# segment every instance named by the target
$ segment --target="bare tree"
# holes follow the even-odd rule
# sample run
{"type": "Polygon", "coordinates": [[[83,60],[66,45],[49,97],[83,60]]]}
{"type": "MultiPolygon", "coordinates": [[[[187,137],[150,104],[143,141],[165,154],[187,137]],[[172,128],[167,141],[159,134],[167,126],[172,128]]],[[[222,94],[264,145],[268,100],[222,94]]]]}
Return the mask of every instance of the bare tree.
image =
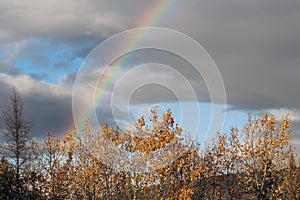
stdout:
{"type": "Polygon", "coordinates": [[[3,137],[5,141],[2,145],[1,153],[7,158],[9,162],[13,167],[15,171],[15,184],[17,198],[22,198],[22,183],[24,179],[24,171],[28,165],[31,155],[31,144],[29,138],[29,134],[32,127],[32,123],[24,119],[23,108],[22,102],[17,91],[13,87],[10,97],[9,101],[3,110],[3,116],[4,128],[1,132],[3,137]]]}

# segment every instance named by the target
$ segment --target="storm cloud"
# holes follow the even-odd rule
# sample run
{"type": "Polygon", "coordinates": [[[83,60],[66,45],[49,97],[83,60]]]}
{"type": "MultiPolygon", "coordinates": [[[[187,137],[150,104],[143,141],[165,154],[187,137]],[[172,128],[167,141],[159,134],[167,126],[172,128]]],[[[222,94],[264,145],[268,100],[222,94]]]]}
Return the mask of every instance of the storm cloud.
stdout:
{"type": "MultiPolygon", "coordinates": [[[[28,115],[32,117],[37,125],[37,131],[63,131],[72,119],[72,85],[75,79],[75,75],[80,66],[81,62],[97,44],[112,35],[121,31],[146,25],[141,23],[146,14],[152,11],[159,1],[135,1],[131,0],[121,1],[58,1],[58,0],[43,2],[37,0],[23,1],[12,1],[0,0],[0,83],[1,104],[7,98],[12,86],[16,86],[24,99],[28,115]]],[[[232,109],[247,111],[259,111],[271,109],[284,109],[288,111],[300,110],[300,36],[300,1],[288,0],[244,1],[236,0],[224,1],[196,0],[194,1],[178,1],[155,26],[170,28],[181,32],[193,38],[205,48],[215,62],[222,76],[226,91],[228,105],[232,109]]],[[[154,53],[133,57],[135,63],[148,62],[155,58],[158,63],[170,58],[168,64],[182,69],[184,75],[196,89],[200,101],[210,102],[206,84],[200,76],[195,76],[188,63],[174,59],[170,56],[160,57],[154,53]]],[[[162,101],[171,102],[177,100],[167,92],[161,91],[159,96],[155,88],[147,88],[147,96],[137,96],[131,103],[135,104],[162,101]]],[[[102,115],[108,120],[112,117],[108,110],[102,115]]],[[[165,75],[151,70],[148,74],[157,75],[165,75]]],[[[181,86],[174,77],[172,84],[181,86]]],[[[135,83],[128,81],[128,86],[135,83]]]]}

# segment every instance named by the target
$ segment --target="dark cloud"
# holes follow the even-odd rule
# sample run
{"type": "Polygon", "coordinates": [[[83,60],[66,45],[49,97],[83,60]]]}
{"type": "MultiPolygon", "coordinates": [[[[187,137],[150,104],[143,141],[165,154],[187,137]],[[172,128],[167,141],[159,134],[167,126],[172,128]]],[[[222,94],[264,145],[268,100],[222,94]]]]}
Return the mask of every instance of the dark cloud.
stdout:
{"type": "Polygon", "coordinates": [[[299,108],[300,97],[298,92],[300,69],[300,57],[299,41],[300,25],[300,15],[298,11],[300,8],[300,3],[295,1],[288,1],[283,3],[279,1],[253,1],[249,2],[239,1],[228,1],[230,2],[207,3],[208,7],[200,6],[207,4],[199,3],[199,13],[198,34],[190,31],[195,38],[204,45],[215,61],[219,68],[223,77],[227,93],[228,103],[238,109],[261,109],[286,107],[293,108],[299,108]]]}
{"type": "Polygon", "coordinates": [[[44,80],[48,78],[48,75],[46,74],[32,73],[27,74],[32,78],[36,80],[40,80],[38,81],[43,80],[44,80]]]}
{"type": "MultiPolygon", "coordinates": [[[[0,92],[1,96],[0,101],[1,109],[5,108],[5,102],[8,102],[11,91],[13,87],[16,87],[20,95],[23,102],[25,117],[33,122],[34,126],[32,133],[32,137],[37,137],[44,136],[47,131],[51,131],[55,134],[61,134],[74,127],[73,122],[72,112],[72,108],[71,104],[72,100],[71,91],[68,91],[68,89],[61,86],[57,86],[48,84],[44,82],[38,81],[34,79],[29,76],[16,76],[0,75],[0,92]]],[[[2,130],[3,127],[3,122],[1,120],[0,126],[2,130]]]]}
{"type": "Polygon", "coordinates": [[[73,86],[73,85],[75,81],[76,73],[72,73],[64,75],[61,81],[64,85],[73,86]]]}
{"type": "MultiPolygon", "coordinates": [[[[300,61],[300,42],[299,38],[300,30],[300,2],[291,0],[283,2],[278,0],[256,1],[249,2],[233,0],[227,2],[202,0],[196,1],[179,2],[157,25],[181,31],[193,37],[206,48],[218,66],[222,74],[227,92],[228,101],[235,109],[256,109],[279,108],[283,106],[291,108],[300,108],[300,98],[297,87],[300,83],[299,77],[300,73],[299,65],[300,61]]],[[[133,0],[119,2],[103,1],[89,1],[83,2],[75,1],[54,1],[47,3],[36,2],[24,4],[15,2],[6,3],[2,7],[0,21],[2,25],[0,29],[0,37],[3,42],[19,41],[34,38],[51,40],[54,47],[69,52],[69,56],[62,54],[62,58],[57,63],[53,63],[50,57],[40,52],[50,47],[36,42],[31,42],[23,48],[21,55],[34,61],[34,67],[40,68],[45,66],[61,68],[66,68],[72,64],[69,60],[79,57],[84,58],[96,44],[111,35],[125,29],[139,26],[141,17],[151,10],[159,2],[138,1],[132,7],[133,0]]]]}
{"type": "Polygon", "coordinates": [[[0,73],[16,74],[20,73],[19,72],[13,65],[10,61],[0,61],[0,73]]]}
{"type": "MultiPolygon", "coordinates": [[[[142,23],[146,14],[151,13],[159,1],[136,1],[132,0],[122,1],[109,1],[105,0],[97,1],[43,1],[31,0],[23,3],[16,1],[0,1],[0,23],[1,59],[10,61],[0,62],[0,73],[12,74],[0,76],[0,87],[1,103],[6,98],[10,91],[12,85],[16,85],[22,94],[28,115],[32,117],[36,125],[36,134],[47,131],[64,131],[72,119],[71,98],[71,89],[75,79],[75,72],[80,66],[74,64],[75,59],[84,59],[97,44],[112,35],[126,29],[147,25],[142,23]],[[27,58],[31,63],[26,72],[29,76],[16,75],[20,73],[19,66],[14,66],[12,61],[27,58]],[[56,86],[41,81],[51,74],[62,72],[62,68],[69,70],[58,75],[60,80],[56,86]]],[[[291,110],[300,108],[300,64],[300,1],[291,0],[281,1],[277,0],[251,1],[230,0],[228,1],[194,0],[190,1],[180,1],[165,13],[163,18],[154,25],[170,28],[180,31],[194,38],[207,50],[216,63],[222,75],[226,89],[228,101],[232,109],[251,110],[259,110],[285,108],[291,110]]],[[[132,64],[140,64],[153,61],[172,66],[188,79],[195,89],[199,99],[203,101],[209,101],[209,94],[203,78],[192,70],[189,64],[171,55],[166,55],[160,52],[145,52],[133,55],[132,64]]],[[[158,101],[173,101],[177,99],[169,92],[155,87],[144,87],[137,91],[131,102],[136,104],[151,103],[158,101]]],[[[124,84],[129,87],[144,76],[168,76],[168,73],[152,71],[150,67],[146,74],[137,74],[124,84]]],[[[103,110],[100,117],[108,121],[112,118],[112,114],[108,108],[103,110]]],[[[177,81],[177,77],[168,77],[170,82],[185,94],[181,84],[177,81]]],[[[87,83],[96,74],[91,70],[81,81],[87,83]]],[[[296,130],[300,130],[299,123],[293,122],[296,130]]],[[[296,139],[300,138],[298,133],[296,139]]]]}
{"type": "MultiPolygon", "coordinates": [[[[0,101],[1,112],[5,107],[6,103],[9,102],[9,98],[12,88],[15,86],[23,102],[24,115],[25,119],[33,122],[33,128],[30,135],[37,138],[44,137],[46,132],[51,132],[55,135],[65,135],[68,130],[74,130],[75,126],[73,117],[72,106],[72,87],[68,87],[68,84],[60,85],[53,85],[34,79],[30,76],[18,75],[20,76],[12,76],[0,74],[0,92],[1,96],[0,101]]],[[[107,123],[111,126],[117,127],[117,124],[113,116],[112,109],[108,106],[109,102],[103,102],[105,103],[94,108],[97,116],[97,123],[91,122],[95,129],[104,123],[107,123]]],[[[119,120],[123,123],[128,126],[128,121],[126,121],[126,112],[116,107],[115,108],[120,116],[119,120]]],[[[83,123],[87,116],[83,116],[79,119],[82,120],[76,125],[80,125],[83,123]]],[[[4,128],[3,120],[0,120],[0,130],[4,128]]],[[[86,100],[84,94],[78,98],[81,100],[86,100]]],[[[69,75],[70,78],[73,75],[69,75]]],[[[85,114],[89,113],[80,113],[85,114]]]]}
{"type": "Polygon", "coordinates": [[[292,144],[295,148],[297,155],[300,155],[300,120],[296,121],[292,121],[291,124],[291,129],[292,131],[293,129],[291,142],[292,144]]]}
{"type": "Polygon", "coordinates": [[[12,41],[34,37],[35,38],[51,38],[55,40],[68,41],[77,41],[85,40],[88,38],[98,38],[110,36],[113,32],[119,31],[122,26],[124,29],[124,17],[112,10],[107,10],[105,9],[108,2],[103,1],[96,3],[89,1],[84,2],[80,1],[60,1],[42,2],[34,0],[26,2],[13,2],[1,1],[1,11],[0,24],[1,22],[0,36],[2,41],[12,41]]]}
{"type": "MultiPolygon", "coordinates": [[[[141,104],[163,102],[170,102],[179,101],[178,96],[184,97],[183,101],[189,101],[193,99],[187,86],[190,86],[197,97],[199,101],[210,101],[209,93],[206,85],[201,73],[197,71],[193,65],[179,55],[176,55],[166,51],[149,49],[135,51],[125,56],[130,58],[128,64],[123,68],[118,81],[114,80],[117,83],[110,83],[118,87],[120,86],[124,88],[128,88],[128,90],[123,90],[124,94],[113,94],[116,96],[125,96],[127,92],[134,92],[130,103],[137,104],[141,104]],[[137,91],[130,91],[130,88],[137,88],[137,91]],[[157,63],[162,66],[158,66],[155,64],[146,64],[148,63],[157,63]],[[141,67],[134,68],[131,66],[139,66],[141,67]],[[163,66],[168,66],[168,68],[163,66]],[[167,87],[172,87],[172,89],[167,87]]],[[[122,60],[123,57],[120,58],[110,65],[118,65],[118,60],[122,60]]],[[[127,103],[127,98],[123,100],[127,103]]]]}

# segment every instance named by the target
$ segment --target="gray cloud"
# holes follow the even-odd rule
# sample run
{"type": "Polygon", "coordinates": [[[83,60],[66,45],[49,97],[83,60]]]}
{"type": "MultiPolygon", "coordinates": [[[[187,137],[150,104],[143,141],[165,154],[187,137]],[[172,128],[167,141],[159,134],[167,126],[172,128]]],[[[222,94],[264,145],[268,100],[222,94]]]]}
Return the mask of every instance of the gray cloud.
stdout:
{"type": "Polygon", "coordinates": [[[299,68],[300,58],[299,59],[300,51],[299,47],[300,41],[298,36],[300,32],[300,15],[298,11],[300,7],[300,2],[290,1],[283,3],[279,1],[253,1],[249,2],[241,1],[230,1],[228,2],[219,2],[215,4],[211,3],[207,7],[199,5],[199,24],[198,33],[190,33],[204,45],[215,61],[221,71],[227,91],[228,102],[236,108],[245,110],[252,109],[281,108],[282,107],[299,108],[300,97],[296,91],[298,91],[300,67],[299,68]]]}
{"type": "MultiPolygon", "coordinates": [[[[57,131],[65,129],[72,116],[70,91],[75,78],[74,72],[80,66],[74,66],[72,60],[86,57],[92,48],[104,39],[120,31],[140,26],[146,14],[151,12],[153,8],[159,1],[136,1],[132,0],[122,1],[60,1],[56,0],[45,2],[34,0],[24,2],[0,0],[0,30],[1,52],[0,56],[9,61],[0,63],[0,73],[16,74],[20,73],[17,67],[11,64],[14,59],[25,58],[33,62],[29,66],[35,73],[28,72],[33,78],[21,76],[0,76],[0,88],[1,102],[6,98],[13,83],[18,87],[23,96],[26,109],[37,125],[36,129],[42,132],[49,130],[57,131]],[[60,75],[59,85],[43,84],[42,77],[63,69],[67,69],[71,72],[63,72],[64,76],[60,75]],[[62,52],[53,62],[52,52],[62,52]],[[35,69],[40,69],[43,73],[36,73],[35,69]],[[51,52],[46,54],[50,48],[51,52]]],[[[205,47],[216,63],[223,77],[229,103],[233,109],[252,110],[259,110],[285,108],[292,110],[300,108],[300,95],[299,90],[300,78],[300,1],[288,0],[284,1],[274,0],[258,1],[260,0],[248,1],[233,0],[225,1],[197,0],[193,1],[180,1],[155,25],[174,29],[182,32],[192,37],[205,47]]],[[[193,85],[200,100],[209,102],[209,94],[201,76],[195,74],[187,64],[171,56],[153,52],[143,54],[135,54],[132,63],[139,64],[152,61],[170,65],[179,70],[193,85]]],[[[147,93],[137,92],[132,102],[137,104],[160,101],[174,101],[174,97],[166,91],[147,87],[147,93]]],[[[104,109],[101,115],[105,120],[109,120],[112,116],[109,110],[104,109]]],[[[146,74],[156,76],[166,76],[163,72],[150,71],[146,74]]],[[[184,93],[182,86],[176,82],[176,76],[169,80],[184,93]]],[[[136,75],[136,79],[142,78],[142,75],[136,75]]],[[[128,81],[128,87],[135,82],[128,81]]],[[[91,77],[86,75],[87,80],[91,77]]]]}
{"type": "Polygon", "coordinates": [[[62,84],[67,85],[72,87],[74,83],[76,76],[76,74],[74,73],[69,73],[71,74],[66,74],[62,77],[61,82],[62,84]]]}
{"type": "Polygon", "coordinates": [[[123,16],[112,10],[106,10],[108,2],[102,1],[95,3],[91,1],[59,1],[43,2],[32,0],[26,2],[9,1],[11,2],[1,1],[1,14],[0,21],[1,25],[0,34],[2,41],[10,41],[33,37],[37,37],[50,38],[65,41],[78,41],[79,39],[106,37],[112,33],[118,31],[120,27],[124,27],[125,22],[123,16]]]}
{"type": "MultiPolygon", "coordinates": [[[[192,36],[206,48],[218,66],[223,76],[229,104],[238,109],[259,109],[287,107],[292,108],[299,108],[300,97],[296,91],[299,84],[300,42],[299,38],[300,26],[299,2],[290,0],[284,2],[271,0],[263,1],[239,1],[235,0],[224,2],[203,0],[199,1],[180,2],[157,25],[175,29],[192,36]]],[[[150,11],[157,2],[140,1],[136,3],[130,0],[121,2],[101,1],[94,2],[90,1],[83,2],[75,1],[52,1],[47,3],[36,1],[24,4],[16,2],[2,2],[0,35],[0,39],[5,42],[18,41],[31,38],[52,39],[54,46],[60,43],[60,48],[71,51],[73,56],[86,56],[93,46],[105,38],[119,31],[138,26],[141,16],[150,11]]],[[[29,45],[23,52],[23,56],[31,58],[37,62],[36,67],[41,66],[40,64],[50,62],[48,57],[40,55],[40,50],[48,47],[29,45]]],[[[69,61],[52,64],[58,67],[67,68],[69,61]]]]}
{"type": "MultiPolygon", "coordinates": [[[[115,96],[120,95],[120,97],[125,96],[127,92],[134,92],[130,103],[137,104],[141,104],[163,102],[170,102],[179,101],[178,96],[184,97],[183,101],[189,101],[193,100],[189,88],[189,83],[199,101],[210,101],[209,93],[204,80],[197,70],[187,61],[179,55],[172,54],[165,51],[148,49],[144,50],[136,51],[125,56],[132,57],[128,63],[129,66],[125,66],[122,70],[115,82],[109,83],[115,85],[114,87],[118,88],[118,84],[124,88],[128,88],[128,90],[124,90],[119,94],[114,94],[115,96]],[[158,67],[156,64],[146,64],[149,63],[157,63],[163,65],[158,67]],[[136,88],[136,91],[130,91],[130,88],[136,88]],[[175,86],[172,91],[168,86],[175,86]],[[140,68],[132,68],[136,66],[140,66],[140,68]],[[171,67],[169,69],[163,66],[171,67]],[[142,86],[138,84],[143,83],[142,86]]],[[[112,67],[119,62],[116,59],[116,63],[112,63],[112,67]]],[[[127,102],[128,98],[123,100],[127,102]]]]}
{"type": "Polygon", "coordinates": [[[47,74],[35,73],[29,73],[28,75],[32,78],[36,80],[43,80],[48,78],[47,74]]]}
{"type": "MultiPolygon", "coordinates": [[[[42,81],[38,81],[28,76],[21,75],[19,76],[0,75],[0,92],[1,96],[0,101],[1,109],[5,108],[5,102],[9,102],[9,97],[12,87],[16,87],[20,95],[23,102],[25,117],[30,120],[34,122],[34,127],[32,133],[32,137],[37,137],[44,136],[46,131],[51,131],[55,134],[61,134],[74,127],[73,123],[71,101],[71,91],[66,88],[62,86],[48,84],[42,81]]],[[[2,129],[3,123],[1,120],[0,125],[2,129]]]]}
{"type": "MultiPolygon", "coordinates": [[[[31,137],[44,137],[47,131],[53,132],[54,135],[61,135],[66,134],[68,130],[74,130],[74,123],[72,109],[72,88],[75,76],[74,74],[69,74],[64,76],[60,83],[56,85],[47,83],[34,75],[10,75],[0,74],[0,110],[4,109],[6,104],[9,100],[9,98],[12,88],[16,87],[23,103],[25,118],[33,122],[34,126],[31,133],[31,137]]],[[[95,109],[99,125],[101,125],[106,122],[113,126],[117,123],[114,121],[111,109],[107,105],[110,103],[105,101],[103,105],[98,105],[95,109]]],[[[125,116],[124,111],[116,107],[118,113],[122,113],[122,116],[125,116]]],[[[4,128],[3,120],[0,120],[0,130],[4,128]]],[[[80,100],[87,100],[83,93],[80,100]]],[[[87,74],[87,78],[86,81],[92,76],[92,74],[87,74]]],[[[123,118],[118,119],[123,121],[123,118]]]]}
{"type": "Polygon", "coordinates": [[[11,62],[6,60],[7,61],[0,61],[0,73],[16,74],[18,74],[18,70],[15,68],[11,62]]]}
{"type": "Polygon", "coordinates": [[[295,148],[295,153],[296,151],[297,155],[300,155],[300,120],[295,120],[291,122],[291,126],[292,134],[291,143],[295,148]]]}

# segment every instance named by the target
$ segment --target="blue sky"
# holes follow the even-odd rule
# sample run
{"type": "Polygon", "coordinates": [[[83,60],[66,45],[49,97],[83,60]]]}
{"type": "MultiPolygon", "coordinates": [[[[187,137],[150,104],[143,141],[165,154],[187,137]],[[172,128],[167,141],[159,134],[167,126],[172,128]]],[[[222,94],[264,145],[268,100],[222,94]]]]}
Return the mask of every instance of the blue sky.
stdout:
{"type": "MultiPolygon", "coordinates": [[[[44,80],[49,83],[56,84],[60,81],[61,77],[65,74],[74,73],[78,70],[80,66],[83,61],[83,58],[74,56],[72,52],[74,50],[64,46],[65,45],[55,45],[53,41],[45,39],[47,40],[35,40],[31,41],[19,55],[11,60],[12,64],[20,74],[25,74],[33,77],[37,79],[44,80]]],[[[5,57],[2,58],[5,59],[5,57]]]]}
{"type": "MultiPolygon", "coordinates": [[[[162,1],[139,1],[127,0],[119,2],[103,0],[97,1],[61,1],[41,2],[36,0],[22,1],[12,1],[0,0],[0,99],[1,107],[7,99],[12,86],[16,86],[23,99],[26,115],[35,122],[34,137],[42,137],[46,131],[52,131],[57,134],[61,134],[72,126],[73,115],[72,104],[72,91],[75,78],[80,66],[92,50],[103,41],[120,32],[149,25],[143,22],[145,15],[151,13],[155,16],[155,10],[162,1]]],[[[214,127],[218,130],[229,131],[230,127],[237,125],[242,126],[247,118],[247,112],[258,114],[268,111],[280,116],[286,113],[290,113],[295,134],[294,142],[300,150],[300,97],[299,92],[300,78],[300,42],[299,38],[300,30],[300,2],[289,0],[283,2],[278,0],[255,1],[242,1],[236,0],[226,1],[195,0],[190,1],[178,1],[155,25],[166,28],[173,29],[189,36],[202,45],[215,62],[222,76],[227,96],[227,107],[224,127],[214,127]]],[[[142,63],[149,63],[153,58],[157,62],[172,66],[176,65],[179,70],[194,87],[199,99],[200,113],[204,115],[210,115],[210,101],[209,94],[203,80],[195,75],[187,63],[171,55],[166,55],[160,52],[148,52],[142,53],[133,53],[129,68],[142,63]]],[[[180,110],[172,95],[161,88],[153,87],[146,90],[141,89],[133,98],[131,105],[132,113],[136,115],[145,113],[138,111],[156,104],[161,104],[166,109],[171,108],[178,122],[181,115],[180,110]]],[[[99,107],[99,120],[113,122],[113,118],[108,101],[104,101],[99,107]]],[[[168,76],[163,72],[155,72],[148,68],[144,76],[168,76]]],[[[201,133],[210,120],[204,116],[201,120],[201,133]]],[[[139,75],[131,81],[122,83],[128,87],[143,76],[139,75]]],[[[83,82],[88,82],[94,72],[83,76],[83,82]]],[[[171,77],[170,82],[178,88],[182,87],[171,77]]],[[[103,70],[105,66],[99,66],[98,70],[103,70]]],[[[166,5],[173,1],[164,1],[166,5]]],[[[109,97],[111,91],[105,91],[109,97]]],[[[184,89],[179,89],[184,96],[184,89]]]]}

